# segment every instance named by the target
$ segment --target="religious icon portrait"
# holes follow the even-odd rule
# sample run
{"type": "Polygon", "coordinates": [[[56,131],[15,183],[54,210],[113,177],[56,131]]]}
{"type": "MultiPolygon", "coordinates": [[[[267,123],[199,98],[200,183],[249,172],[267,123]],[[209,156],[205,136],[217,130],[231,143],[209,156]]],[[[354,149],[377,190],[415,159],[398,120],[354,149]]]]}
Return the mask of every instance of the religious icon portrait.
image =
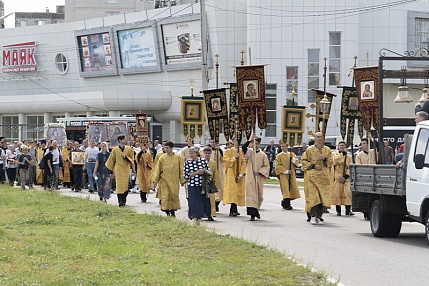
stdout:
{"type": "Polygon", "coordinates": [[[120,123],[116,124],[109,124],[108,127],[108,135],[110,142],[110,146],[114,147],[119,146],[118,136],[122,134],[123,135],[127,135],[127,129],[125,123],[122,124],[120,123]]]}
{"type": "Polygon", "coordinates": [[[211,104],[212,112],[218,112],[222,110],[221,108],[220,99],[221,98],[212,98],[211,100],[211,104]]]}
{"type": "Polygon", "coordinates": [[[75,165],[84,165],[85,161],[84,158],[84,154],[86,154],[82,151],[72,151],[71,154],[72,164],[75,165]]]}
{"type": "Polygon", "coordinates": [[[361,95],[360,99],[363,100],[374,100],[375,97],[374,92],[374,81],[364,81],[360,83],[360,87],[361,95]]]}
{"type": "Polygon", "coordinates": [[[47,133],[47,139],[50,140],[56,140],[58,144],[58,146],[62,146],[64,137],[63,134],[64,133],[63,128],[59,127],[49,127],[47,133]]]}
{"type": "Polygon", "coordinates": [[[88,127],[88,140],[95,140],[96,143],[100,143],[106,140],[106,126],[101,124],[90,124],[88,127]]]}
{"type": "Polygon", "coordinates": [[[199,105],[188,105],[187,107],[186,114],[187,112],[187,117],[190,118],[198,118],[199,116],[199,105]]]}
{"type": "Polygon", "coordinates": [[[359,109],[358,106],[358,98],[356,97],[350,97],[349,100],[348,105],[348,109],[352,111],[355,111],[359,109]]]}
{"type": "Polygon", "coordinates": [[[257,99],[259,98],[258,91],[258,80],[243,80],[244,101],[245,100],[252,100],[257,99]]]}

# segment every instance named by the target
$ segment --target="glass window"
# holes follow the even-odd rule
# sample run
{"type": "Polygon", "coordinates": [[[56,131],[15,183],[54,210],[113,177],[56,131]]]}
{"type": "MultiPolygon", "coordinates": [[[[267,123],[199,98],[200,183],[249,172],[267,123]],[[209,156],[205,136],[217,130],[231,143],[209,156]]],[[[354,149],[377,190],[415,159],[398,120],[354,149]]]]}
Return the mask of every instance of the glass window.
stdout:
{"type": "Polygon", "coordinates": [[[269,110],[276,110],[276,98],[267,98],[266,96],[266,109],[269,110]]]}
{"type": "Polygon", "coordinates": [[[68,63],[67,59],[65,55],[61,53],[59,53],[58,55],[57,53],[55,60],[56,66],[58,70],[62,74],[66,74],[68,70],[68,63]]]}
{"type": "Polygon", "coordinates": [[[297,105],[297,101],[296,99],[298,95],[298,73],[299,67],[297,66],[287,66],[286,69],[286,88],[287,98],[293,99],[292,98],[292,92],[294,89],[295,93],[295,99],[297,105]]]}
{"type": "Polygon", "coordinates": [[[339,74],[340,70],[340,60],[338,59],[331,59],[329,62],[329,71],[332,72],[338,72],[339,74]]]}
{"type": "Polygon", "coordinates": [[[287,79],[298,79],[298,67],[296,66],[290,66],[286,68],[286,73],[287,79]]]}
{"type": "Polygon", "coordinates": [[[276,121],[277,113],[277,85],[275,84],[266,84],[266,114],[267,126],[265,130],[265,137],[276,137],[277,119],[276,121]]]}
{"type": "Polygon", "coordinates": [[[329,50],[329,54],[330,58],[340,58],[341,56],[341,47],[339,46],[331,46],[329,50]]]}
{"type": "Polygon", "coordinates": [[[27,21],[25,20],[21,20],[19,21],[20,27],[26,27],[27,25],[27,21]]]}
{"type": "Polygon", "coordinates": [[[341,45],[341,32],[329,32],[329,45],[341,45]]]}
{"type": "Polygon", "coordinates": [[[27,116],[27,123],[25,127],[26,128],[23,128],[24,135],[23,133],[24,138],[29,139],[33,139],[38,141],[44,138],[44,116],[27,116]]]}
{"type": "Polygon", "coordinates": [[[273,125],[267,124],[265,131],[265,137],[276,137],[276,125],[273,125]]]}
{"type": "Polygon", "coordinates": [[[106,0],[106,3],[110,4],[114,3],[112,4],[116,3],[119,3],[119,0],[106,0]]]}
{"type": "Polygon", "coordinates": [[[338,73],[330,73],[329,76],[329,85],[340,85],[340,74],[338,73]]]}
{"type": "Polygon", "coordinates": [[[45,25],[46,23],[46,21],[44,20],[38,20],[37,23],[37,25],[42,26],[40,25],[45,25]]]}
{"type": "Polygon", "coordinates": [[[19,123],[18,116],[2,116],[2,135],[9,141],[18,140],[19,134],[18,121],[19,123]]]}
{"type": "Polygon", "coordinates": [[[317,76],[318,78],[319,72],[319,63],[309,63],[308,66],[308,76],[317,76]]]}
{"type": "Polygon", "coordinates": [[[313,89],[318,89],[319,87],[319,78],[317,77],[309,77],[308,82],[308,87],[310,90],[313,89]]]}
{"type": "Polygon", "coordinates": [[[417,50],[421,48],[429,49],[429,18],[416,18],[415,21],[415,32],[416,36],[415,49],[417,50]]]}

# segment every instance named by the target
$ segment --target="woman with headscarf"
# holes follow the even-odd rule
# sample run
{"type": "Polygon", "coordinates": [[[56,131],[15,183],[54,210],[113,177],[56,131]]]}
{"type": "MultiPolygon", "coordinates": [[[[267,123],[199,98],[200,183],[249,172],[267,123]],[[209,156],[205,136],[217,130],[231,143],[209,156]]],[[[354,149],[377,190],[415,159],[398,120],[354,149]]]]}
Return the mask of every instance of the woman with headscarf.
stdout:
{"type": "Polygon", "coordinates": [[[93,174],[94,179],[96,180],[98,193],[100,201],[106,201],[110,198],[111,190],[111,177],[112,171],[109,170],[105,165],[110,155],[108,148],[108,142],[102,142],[100,146],[101,146],[101,152],[97,154],[96,162],[93,174]]]}
{"type": "Polygon", "coordinates": [[[210,210],[210,203],[209,194],[202,192],[203,175],[205,174],[205,171],[210,171],[208,163],[205,159],[198,156],[199,152],[199,147],[192,146],[189,150],[190,159],[186,160],[184,167],[184,177],[188,182],[188,208],[189,206],[188,217],[191,219],[196,219],[197,222],[203,218],[207,218],[211,217],[210,210]],[[205,214],[205,209],[209,211],[205,214]]]}

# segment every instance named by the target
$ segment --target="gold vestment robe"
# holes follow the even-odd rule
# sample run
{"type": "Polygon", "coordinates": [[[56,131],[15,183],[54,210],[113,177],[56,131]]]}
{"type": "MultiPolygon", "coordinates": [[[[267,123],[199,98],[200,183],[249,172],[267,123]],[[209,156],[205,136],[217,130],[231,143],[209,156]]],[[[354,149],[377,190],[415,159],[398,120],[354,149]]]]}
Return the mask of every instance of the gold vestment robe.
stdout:
{"type": "Polygon", "coordinates": [[[65,147],[62,151],[63,165],[63,172],[62,170],[63,176],[63,183],[69,183],[71,182],[70,173],[70,156],[71,150],[69,150],[66,148],[65,147]]]}
{"type": "Polygon", "coordinates": [[[180,156],[180,155],[174,153],[172,156],[165,154],[160,157],[157,163],[156,170],[153,177],[153,181],[157,183],[160,189],[162,190],[160,195],[161,203],[161,210],[165,211],[170,210],[177,210],[181,208],[180,203],[179,194],[180,188],[180,184],[187,182],[184,178],[184,165],[180,156]]]}
{"type": "Polygon", "coordinates": [[[38,148],[37,153],[37,157],[36,174],[36,183],[42,185],[43,185],[43,181],[44,173],[43,169],[40,169],[39,164],[43,158],[44,156],[45,150],[41,148],[38,148]]]}
{"type": "Polygon", "coordinates": [[[350,178],[346,179],[344,183],[339,183],[338,179],[344,175],[350,176],[349,166],[352,162],[352,158],[348,153],[345,157],[341,152],[337,152],[333,154],[333,163],[331,173],[332,173],[331,180],[331,201],[332,205],[351,205],[351,197],[350,182],[350,178]]]}
{"type": "Polygon", "coordinates": [[[122,152],[119,146],[114,147],[105,165],[109,170],[113,171],[116,183],[116,194],[124,194],[129,189],[130,173],[131,164],[133,164],[133,160],[134,152],[130,146],[124,146],[124,150],[125,158],[122,157],[122,152]]]}
{"type": "Polygon", "coordinates": [[[237,160],[234,157],[238,150],[232,147],[225,151],[224,156],[224,168],[225,172],[224,183],[223,204],[230,204],[234,203],[240,206],[245,206],[245,178],[243,177],[239,183],[235,182],[239,174],[246,175],[246,163],[244,160],[244,155],[242,150],[240,148],[240,156],[237,160]]]}
{"type": "MultiPolygon", "coordinates": [[[[163,152],[159,152],[161,153],[157,153],[154,160],[154,169],[152,171],[151,177],[151,181],[154,182],[154,180],[153,178],[156,172],[156,169],[158,164],[159,158],[163,155],[167,153],[163,152]]],[[[157,184],[156,191],[156,198],[160,200],[161,198],[161,187],[158,185],[157,184]]]]}
{"type": "MultiPolygon", "coordinates": [[[[208,161],[209,169],[210,169],[212,174],[212,178],[214,178],[217,189],[219,190],[221,186],[220,172],[217,170],[216,166],[216,162],[212,159],[210,159],[209,163],[208,161]]],[[[218,193],[211,193],[209,194],[210,198],[211,210],[211,215],[212,217],[216,217],[216,199],[215,195],[218,193]]]]}
{"type": "Polygon", "coordinates": [[[246,184],[245,188],[246,196],[246,207],[252,207],[258,209],[260,208],[263,200],[263,195],[264,179],[269,177],[269,173],[270,167],[268,158],[266,154],[260,150],[257,151],[256,154],[252,148],[248,148],[245,155],[247,158],[246,174],[245,179],[246,184]],[[254,175],[255,170],[259,175],[254,175]]]}
{"type": "Polygon", "coordinates": [[[276,155],[275,166],[275,171],[280,183],[281,192],[282,192],[283,199],[288,198],[292,200],[296,199],[301,197],[300,194],[296,178],[296,174],[295,171],[299,164],[298,160],[293,152],[283,153],[283,152],[276,155]],[[289,174],[284,174],[282,173],[287,170],[289,170],[292,172],[289,174]],[[295,163],[292,163],[292,158],[295,158],[295,163]]]}
{"type": "Polygon", "coordinates": [[[320,150],[314,145],[307,148],[307,149],[302,156],[302,166],[305,171],[305,176],[304,176],[306,192],[306,209],[307,213],[312,207],[321,203],[324,207],[330,207],[331,204],[330,199],[330,172],[332,164],[332,155],[330,147],[324,146],[320,150]],[[318,154],[323,154],[327,160],[324,161],[318,159],[318,154]],[[323,168],[320,170],[316,170],[313,165],[319,165],[323,168]]]}
{"type": "Polygon", "coordinates": [[[146,151],[141,151],[145,153],[136,155],[137,166],[138,180],[139,187],[141,192],[149,193],[150,191],[151,184],[150,183],[151,173],[154,165],[153,160],[152,154],[150,152],[146,151]]]}
{"type": "Polygon", "coordinates": [[[370,149],[367,155],[364,151],[360,151],[357,153],[355,163],[358,164],[375,164],[377,163],[374,149],[370,149]]]}

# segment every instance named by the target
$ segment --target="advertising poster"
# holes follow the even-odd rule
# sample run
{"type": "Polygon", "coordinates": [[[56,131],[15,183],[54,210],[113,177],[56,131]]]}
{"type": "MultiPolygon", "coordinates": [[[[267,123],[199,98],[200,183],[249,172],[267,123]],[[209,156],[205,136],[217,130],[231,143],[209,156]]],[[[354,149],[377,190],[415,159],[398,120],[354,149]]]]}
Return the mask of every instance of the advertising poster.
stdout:
{"type": "Polygon", "coordinates": [[[117,32],[118,36],[119,46],[120,50],[121,66],[123,69],[134,68],[140,68],[156,66],[158,65],[158,61],[156,53],[154,31],[152,27],[147,27],[145,28],[131,29],[119,31],[117,32]]]}
{"type": "Polygon", "coordinates": [[[163,38],[165,60],[166,64],[179,64],[197,62],[201,61],[201,26],[200,21],[189,21],[177,23],[166,24],[161,26],[163,38]]]}
{"type": "Polygon", "coordinates": [[[113,69],[112,54],[112,48],[110,40],[110,36],[108,32],[104,33],[101,33],[82,36],[78,36],[79,51],[81,62],[81,72],[108,70],[113,69]]]}

